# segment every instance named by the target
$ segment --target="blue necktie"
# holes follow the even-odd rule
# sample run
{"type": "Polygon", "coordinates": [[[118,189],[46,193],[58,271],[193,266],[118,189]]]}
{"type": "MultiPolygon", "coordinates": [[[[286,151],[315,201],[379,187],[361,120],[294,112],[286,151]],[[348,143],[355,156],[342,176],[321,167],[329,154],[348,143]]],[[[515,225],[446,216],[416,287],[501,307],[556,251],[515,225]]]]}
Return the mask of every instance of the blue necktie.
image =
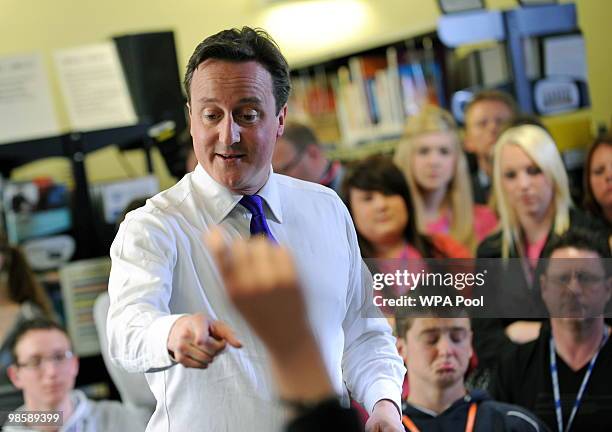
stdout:
{"type": "Polygon", "coordinates": [[[250,225],[250,232],[252,236],[263,234],[271,240],[276,243],[275,239],[271,232],[266,220],[263,209],[263,203],[262,198],[258,195],[246,195],[238,202],[243,206],[252,214],[250,225]]]}

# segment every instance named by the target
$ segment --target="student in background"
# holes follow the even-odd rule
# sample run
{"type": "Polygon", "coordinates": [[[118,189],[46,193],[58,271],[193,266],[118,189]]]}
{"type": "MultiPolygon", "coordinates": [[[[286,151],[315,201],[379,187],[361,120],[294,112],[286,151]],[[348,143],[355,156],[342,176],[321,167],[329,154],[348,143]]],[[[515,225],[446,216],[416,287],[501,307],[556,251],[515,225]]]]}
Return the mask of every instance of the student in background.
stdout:
{"type": "Polygon", "coordinates": [[[494,401],[487,393],[481,390],[466,391],[464,379],[472,354],[472,333],[469,319],[457,310],[450,311],[441,309],[421,314],[417,317],[397,313],[396,318],[399,350],[407,366],[410,385],[410,392],[403,406],[403,424],[408,432],[426,431],[472,431],[481,432],[526,431],[535,432],[545,430],[541,422],[530,413],[519,407],[494,401]]]}
{"type": "MultiPolygon", "coordinates": [[[[11,346],[12,363],[8,370],[9,376],[14,385],[22,391],[25,404],[14,411],[15,414],[31,412],[49,413],[62,412],[62,425],[54,430],[89,432],[144,431],[149,415],[148,410],[128,409],[115,401],[107,401],[95,402],[86,398],[82,392],[73,388],[79,367],[78,359],[72,350],[72,345],[66,331],[55,322],[40,318],[23,322],[17,330],[11,346]]],[[[24,432],[41,430],[41,424],[28,424],[22,421],[18,422],[6,421],[3,427],[4,432],[24,432]]]]}
{"type": "Polygon", "coordinates": [[[516,346],[500,363],[491,386],[492,394],[499,400],[520,405],[534,412],[554,431],[612,431],[612,344],[609,340],[610,330],[604,320],[604,313],[612,292],[612,277],[610,265],[610,250],[606,238],[584,229],[572,228],[550,243],[544,253],[540,276],[541,294],[550,316],[549,322],[545,323],[537,339],[527,344],[516,346]]]}
{"type": "Polygon", "coordinates": [[[6,372],[11,360],[9,347],[15,335],[17,327],[24,321],[38,317],[53,318],[51,303],[43,288],[35,278],[25,257],[19,248],[9,245],[4,232],[0,231],[0,411],[10,411],[23,403],[21,392],[12,385],[6,372]]]}
{"type": "Polygon", "coordinates": [[[508,123],[519,113],[516,104],[510,95],[504,92],[496,90],[485,90],[476,94],[468,104],[465,110],[465,126],[464,149],[470,162],[469,170],[471,175],[473,196],[476,203],[484,204],[488,203],[492,181],[493,153],[493,147],[504,127],[508,123]]]}
{"type": "Polygon", "coordinates": [[[439,233],[448,234],[471,250],[475,250],[477,243],[495,228],[497,220],[493,211],[484,205],[474,205],[465,156],[462,151],[456,125],[450,113],[434,106],[426,106],[419,114],[409,118],[405,127],[404,133],[394,157],[394,161],[402,170],[407,180],[414,202],[420,231],[428,234],[439,233]]]}
{"type": "Polygon", "coordinates": [[[325,156],[315,132],[308,126],[295,122],[288,122],[286,126],[282,137],[278,138],[273,154],[272,163],[275,172],[303,180],[321,184],[339,192],[344,171],[343,167],[339,161],[331,161],[325,156]]]}
{"type": "Polygon", "coordinates": [[[395,259],[448,258],[471,258],[469,250],[448,235],[437,233],[429,235],[421,234],[417,228],[419,215],[415,211],[411,195],[402,172],[388,157],[375,155],[351,164],[343,181],[342,194],[355,224],[359,240],[361,253],[364,258],[395,259]]]}
{"type": "Polygon", "coordinates": [[[612,135],[608,135],[598,138],[592,145],[587,155],[584,171],[584,207],[590,214],[604,222],[608,228],[612,228],[612,135]]]}

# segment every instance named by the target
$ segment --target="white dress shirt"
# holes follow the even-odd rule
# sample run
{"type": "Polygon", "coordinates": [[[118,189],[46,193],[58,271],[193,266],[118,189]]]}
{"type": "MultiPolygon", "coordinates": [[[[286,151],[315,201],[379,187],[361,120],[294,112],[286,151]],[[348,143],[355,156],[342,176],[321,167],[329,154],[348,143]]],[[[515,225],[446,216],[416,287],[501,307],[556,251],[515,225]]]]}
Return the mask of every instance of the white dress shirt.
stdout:
{"type": "MultiPolygon", "coordinates": [[[[148,426],[148,431],[273,431],[282,429],[286,414],[278,404],[264,347],[229,301],[211,255],[202,243],[202,233],[219,224],[232,236],[249,237],[250,213],[237,202],[242,198],[215,182],[199,164],[194,172],[187,175],[176,185],[148,200],[145,206],[128,214],[111,248],[112,267],[109,284],[110,304],[108,319],[109,350],[112,360],[129,371],[146,372],[147,380],[157,400],[156,410],[148,426]],[[244,346],[240,349],[229,347],[206,370],[186,368],[173,362],[168,353],[166,344],[171,327],[180,316],[198,312],[229,323],[244,346]]],[[[258,193],[265,202],[264,208],[270,229],[278,242],[288,247],[294,257],[303,286],[308,316],[334,388],[346,400],[347,390],[370,411],[379,399],[391,399],[400,407],[401,385],[405,370],[385,318],[367,318],[365,308],[370,309],[371,277],[360,257],[355,231],[347,210],[334,191],[321,186],[272,173],[266,184],[258,193]]]]}

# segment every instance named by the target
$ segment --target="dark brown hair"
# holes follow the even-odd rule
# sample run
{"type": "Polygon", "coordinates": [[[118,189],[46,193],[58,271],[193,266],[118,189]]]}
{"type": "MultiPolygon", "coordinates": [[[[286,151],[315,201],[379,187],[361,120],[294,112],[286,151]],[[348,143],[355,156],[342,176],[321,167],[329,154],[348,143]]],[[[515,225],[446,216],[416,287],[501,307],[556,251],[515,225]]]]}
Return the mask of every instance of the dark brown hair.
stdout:
{"type": "Polygon", "coordinates": [[[46,317],[51,318],[53,314],[50,301],[43,288],[36,279],[26,259],[21,250],[17,247],[9,245],[4,232],[0,232],[0,252],[4,258],[4,262],[2,266],[2,271],[7,271],[8,275],[7,286],[7,293],[10,300],[19,304],[29,301],[39,307],[46,317]]]}
{"type": "Polygon", "coordinates": [[[184,79],[184,85],[188,102],[190,102],[190,91],[193,74],[200,64],[209,59],[215,59],[233,62],[242,62],[255,61],[259,63],[271,74],[277,114],[287,102],[291,88],[288,63],[274,40],[264,29],[252,28],[246,26],[241,29],[234,28],[222,31],[205,39],[197,46],[188,62],[184,79]]]}
{"type": "Polygon", "coordinates": [[[16,348],[18,343],[29,331],[40,330],[57,330],[64,334],[72,346],[71,340],[65,328],[49,318],[40,317],[25,321],[24,321],[18,326],[9,343],[9,347],[13,363],[17,363],[16,348]]]}
{"type": "Polygon", "coordinates": [[[465,108],[464,113],[466,120],[470,110],[478,103],[484,101],[495,101],[500,102],[506,105],[513,113],[513,117],[517,116],[519,112],[517,104],[513,97],[509,94],[499,90],[492,89],[488,90],[484,90],[476,93],[474,97],[470,100],[465,108]]]}
{"type": "Polygon", "coordinates": [[[313,145],[320,146],[320,143],[314,131],[309,127],[301,123],[293,121],[290,121],[285,124],[282,139],[292,145],[296,152],[303,152],[308,146],[313,145]]]}
{"type": "MultiPolygon", "coordinates": [[[[405,203],[409,216],[407,225],[404,231],[404,238],[411,246],[417,249],[424,258],[433,256],[438,252],[427,236],[420,234],[417,228],[417,216],[408,186],[402,172],[392,161],[388,156],[375,155],[349,164],[347,172],[343,180],[341,192],[346,205],[351,213],[350,189],[355,188],[367,191],[376,191],[388,195],[400,195],[405,203]]],[[[374,258],[373,246],[357,232],[361,253],[364,258],[374,258]]]]}

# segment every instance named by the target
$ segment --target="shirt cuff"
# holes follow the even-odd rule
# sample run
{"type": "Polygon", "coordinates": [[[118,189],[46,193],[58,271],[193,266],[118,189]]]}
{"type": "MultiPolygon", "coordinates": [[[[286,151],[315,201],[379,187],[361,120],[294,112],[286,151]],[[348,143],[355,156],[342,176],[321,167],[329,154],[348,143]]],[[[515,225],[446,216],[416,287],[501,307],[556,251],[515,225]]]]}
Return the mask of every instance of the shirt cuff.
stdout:
{"type": "Polygon", "coordinates": [[[399,414],[401,418],[401,389],[398,387],[396,382],[391,380],[378,380],[370,386],[364,401],[364,407],[366,408],[367,412],[371,414],[376,403],[384,399],[392,401],[397,406],[399,414]]]}
{"type": "Polygon", "coordinates": [[[175,322],[187,314],[175,314],[161,317],[155,320],[150,326],[147,332],[148,345],[151,349],[152,359],[154,359],[151,364],[155,365],[155,369],[169,367],[177,363],[171,358],[171,357],[168,351],[167,344],[170,331],[175,322]]]}

